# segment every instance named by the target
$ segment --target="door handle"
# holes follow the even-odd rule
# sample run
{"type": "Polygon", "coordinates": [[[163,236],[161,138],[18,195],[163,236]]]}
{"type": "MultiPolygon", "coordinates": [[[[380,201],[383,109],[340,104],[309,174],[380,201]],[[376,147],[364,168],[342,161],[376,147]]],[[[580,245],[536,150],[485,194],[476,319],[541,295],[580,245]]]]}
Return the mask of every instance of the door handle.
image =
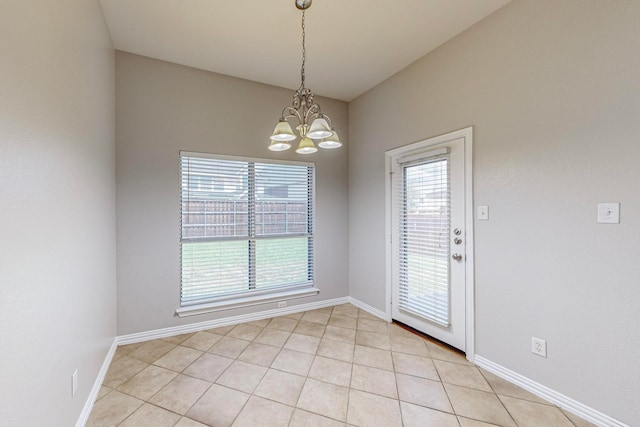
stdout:
{"type": "Polygon", "coordinates": [[[452,259],[459,262],[462,261],[463,256],[461,254],[457,253],[456,253],[452,255],[452,259]]]}

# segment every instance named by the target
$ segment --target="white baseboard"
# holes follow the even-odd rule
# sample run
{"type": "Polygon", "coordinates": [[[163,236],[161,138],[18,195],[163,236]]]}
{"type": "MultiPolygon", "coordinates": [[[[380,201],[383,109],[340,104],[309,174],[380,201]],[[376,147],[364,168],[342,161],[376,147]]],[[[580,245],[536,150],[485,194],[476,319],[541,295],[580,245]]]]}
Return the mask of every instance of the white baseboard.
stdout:
{"type": "Polygon", "coordinates": [[[348,297],[348,302],[361,309],[383,320],[387,321],[387,315],[386,313],[371,306],[363,302],[352,297],[348,297]]]}
{"type": "Polygon", "coordinates": [[[560,393],[495,363],[481,356],[475,355],[474,360],[476,365],[512,383],[517,385],[530,392],[600,427],[631,427],[626,424],[570,398],[560,393]]]}
{"type": "Polygon", "coordinates": [[[342,304],[350,302],[349,297],[342,297],[333,299],[281,308],[263,311],[242,315],[229,317],[213,320],[166,328],[119,336],[116,339],[118,344],[129,344],[194,332],[241,323],[253,321],[300,312],[342,304]]]}
{"type": "Polygon", "coordinates": [[[95,380],[92,388],[86,401],[82,411],[76,423],[76,427],[84,427],[89,417],[95,401],[98,395],[105,377],[117,348],[117,337],[111,345],[95,380]]]}

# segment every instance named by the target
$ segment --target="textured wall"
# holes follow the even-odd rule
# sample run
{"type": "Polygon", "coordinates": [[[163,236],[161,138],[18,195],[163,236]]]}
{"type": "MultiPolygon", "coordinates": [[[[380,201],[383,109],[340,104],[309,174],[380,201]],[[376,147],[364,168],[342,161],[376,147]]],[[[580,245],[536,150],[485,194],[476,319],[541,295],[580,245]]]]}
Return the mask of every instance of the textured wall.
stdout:
{"type": "MultiPolygon", "coordinates": [[[[348,213],[347,148],[330,151],[322,150],[310,156],[297,155],[293,150],[277,153],[267,150],[270,135],[283,107],[291,101],[292,91],[194,69],[130,54],[118,52],[116,56],[117,107],[116,112],[117,143],[118,335],[127,334],[276,308],[275,303],[178,319],[174,314],[179,305],[180,276],[179,209],[179,150],[241,156],[309,161],[316,163],[316,286],[322,291],[316,296],[289,301],[288,306],[346,296],[348,292],[348,213]]],[[[331,117],[340,136],[347,142],[347,103],[325,99],[318,99],[324,111],[331,117]]]]}
{"type": "Polygon", "coordinates": [[[0,423],[4,426],[71,426],[76,423],[116,332],[115,217],[114,58],[114,54],[98,2],[82,0],[55,2],[45,0],[23,1],[8,0],[0,3],[0,371],[0,423]],[[79,374],[79,388],[75,397],[71,397],[71,375],[77,367],[79,374]]]}
{"type": "Polygon", "coordinates": [[[474,125],[474,204],[490,206],[491,220],[476,222],[476,353],[631,425],[640,420],[640,340],[640,285],[640,199],[638,195],[640,144],[638,125],[640,114],[640,1],[516,0],[349,104],[350,241],[350,295],[380,309],[385,309],[384,152],[389,149],[468,126],[474,125]],[[621,202],[621,225],[596,224],[597,202],[621,202]],[[548,340],[549,358],[543,359],[530,353],[530,338],[534,335],[548,340]]]}

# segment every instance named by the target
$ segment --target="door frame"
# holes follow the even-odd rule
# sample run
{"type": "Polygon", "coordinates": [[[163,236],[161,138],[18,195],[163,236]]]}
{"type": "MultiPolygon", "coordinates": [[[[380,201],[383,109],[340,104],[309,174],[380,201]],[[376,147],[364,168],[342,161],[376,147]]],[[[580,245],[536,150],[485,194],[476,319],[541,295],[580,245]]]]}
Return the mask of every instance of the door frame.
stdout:
{"type": "Polygon", "coordinates": [[[465,347],[467,360],[473,362],[475,351],[475,295],[474,242],[474,227],[473,186],[472,160],[473,126],[405,145],[385,152],[385,248],[386,270],[385,280],[386,284],[385,307],[386,320],[390,322],[392,318],[392,298],[393,268],[392,255],[393,251],[392,240],[393,229],[392,216],[392,164],[393,158],[408,152],[427,148],[459,139],[464,139],[464,191],[465,207],[464,211],[466,235],[465,302],[465,347]]]}

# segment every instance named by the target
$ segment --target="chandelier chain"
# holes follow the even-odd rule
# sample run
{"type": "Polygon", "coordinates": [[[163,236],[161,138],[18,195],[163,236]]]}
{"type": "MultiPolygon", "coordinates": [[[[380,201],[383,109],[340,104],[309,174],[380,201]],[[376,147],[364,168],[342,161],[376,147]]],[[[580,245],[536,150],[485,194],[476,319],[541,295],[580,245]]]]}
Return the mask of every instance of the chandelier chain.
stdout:
{"type": "Polygon", "coordinates": [[[306,51],[305,40],[306,36],[305,27],[305,10],[303,10],[302,13],[301,28],[302,26],[302,56],[301,79],[301,87],[304,88],[305,86],[305,75],[306,55],[306,51]]]}

